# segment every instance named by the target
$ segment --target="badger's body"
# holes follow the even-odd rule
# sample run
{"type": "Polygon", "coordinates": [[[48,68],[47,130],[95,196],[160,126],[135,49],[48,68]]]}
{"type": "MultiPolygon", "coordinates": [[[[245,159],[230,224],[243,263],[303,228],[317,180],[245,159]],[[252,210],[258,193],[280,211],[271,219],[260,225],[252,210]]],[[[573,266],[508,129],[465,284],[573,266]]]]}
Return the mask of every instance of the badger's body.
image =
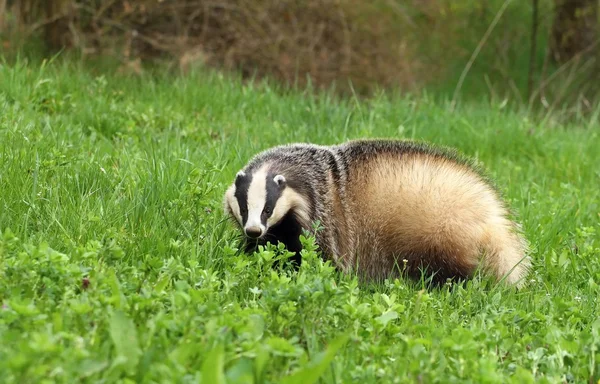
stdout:
{"type": "Polygon", "coordinates": [[[298,254],[301,249],[299,237],[303,229],[311,230],[318,221],[321,229],[314,234],[323,254],[345,272],[356,271],[360,277],[375,280],[396,276],[403,270],[410,276],[420,278],[422,271],[433,273],[433,281],[442,282],[449,278],[469,278],[481,264],[482,269],[512,284],[517,284],[526,275],[529,265],[525,239],[519,234],[517,225],[508,218],[508,211],[497,192],[469,162],[448,151],[408,141],[384,140],[357,140],[334,146],[320,146],[308,144],[292,144],[273,148],[258,154],[239,173],[225,195],[225,209],[243,228],[249,250],[258,244],[283,242],[289,250],[298,254]]]}

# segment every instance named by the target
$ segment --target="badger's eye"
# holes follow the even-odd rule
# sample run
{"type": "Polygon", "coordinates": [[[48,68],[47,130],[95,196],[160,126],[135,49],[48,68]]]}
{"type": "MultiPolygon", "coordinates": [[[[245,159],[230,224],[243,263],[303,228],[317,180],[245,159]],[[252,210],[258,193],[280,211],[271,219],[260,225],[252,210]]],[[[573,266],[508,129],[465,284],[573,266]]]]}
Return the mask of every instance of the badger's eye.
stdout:
{"type": "Polygon", "coordinates": [[[272,208],[267,206],[267,207],[264,208],[264,213],[268,216],[270,216],[272,213],[272,208]]]}

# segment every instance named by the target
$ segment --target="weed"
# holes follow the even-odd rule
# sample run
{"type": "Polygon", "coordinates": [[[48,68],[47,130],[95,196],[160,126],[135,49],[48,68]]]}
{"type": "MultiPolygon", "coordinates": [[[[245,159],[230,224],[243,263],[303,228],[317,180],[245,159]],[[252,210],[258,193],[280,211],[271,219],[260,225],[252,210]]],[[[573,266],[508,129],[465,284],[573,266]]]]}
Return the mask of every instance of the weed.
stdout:
{"type": "Polygon", "coordinates": [[[310,96],[292,92],[282,95],[268,83],[246,84],[212,73],[193,72],[185,77],[98,75],[72,64],[56,62],[41,66],[20,64],[0,67],[0,362],[3,382],[180,382],[184,383],[313,382],[597,382],[600,377],[599,283],[600,279],[598,125],[553,127],[533,123],[524,115],[506,110],[493,103],[458,104],[452,113],[448,104],[423,98],[378,97],[371,99],[334,102],[328,95],[310,96]],[[527,288],[517,292],[477,277],[465,284],[425,290],[420,283],[394,279],[377,285],[364,285],[321,259],[313,238],[304,237],[303,263],[297,272],[275,262],[286,257],[285,249],[272,244],[248,256],[237,250],[237,229],[223,217],[221,196],[237,170],[257,151],[283,142],[304,141],[327,144],[365,136],[416,138],[455,147],[484,165],[503,191],[533,247],[534,266],[527,288]]]}

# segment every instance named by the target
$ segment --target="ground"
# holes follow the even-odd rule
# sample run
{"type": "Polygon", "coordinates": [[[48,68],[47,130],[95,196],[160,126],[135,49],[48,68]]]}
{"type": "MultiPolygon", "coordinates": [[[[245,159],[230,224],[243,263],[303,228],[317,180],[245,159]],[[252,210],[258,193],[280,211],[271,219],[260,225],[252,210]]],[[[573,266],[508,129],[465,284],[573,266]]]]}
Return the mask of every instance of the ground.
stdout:
{"type": "Polygon", "coordinates": [[[379,382],[597,382],[600,378],[600,327],[598,298],[600,279],[600,167],[598,114],[593,114],[586,124],[558,124],[551,116],[533,121],[524,110],[490,102],[463,104],[453,109],[447,101],[429,97],[381,96],[368,100],[337,100],[325,94],[281,90],[272,85],[247,83],[200,70],[183,77],[147,74],[137,78],[96,72],[70,63],[0,65],[0,370],[4,382],[164,382],[201,383],[294,382],[304,383],[379,382]],[[465,284],[428,289],[418,282],[399,280],[368,286],[322,262],[311,238],[303,239],[307,249],[301,270],[272,270],[273,259],[286,253],[273,247],[254,255],[238,254],[235,227],[224,218],[221,196],[239,168],[258,150],[294,140],[330,144],[360,137],[403,137],[454,147],[477,160],[497,184],[532,245],[533,268],[526,287],[520,291],[497,285],[482,275],[465,284]]]}

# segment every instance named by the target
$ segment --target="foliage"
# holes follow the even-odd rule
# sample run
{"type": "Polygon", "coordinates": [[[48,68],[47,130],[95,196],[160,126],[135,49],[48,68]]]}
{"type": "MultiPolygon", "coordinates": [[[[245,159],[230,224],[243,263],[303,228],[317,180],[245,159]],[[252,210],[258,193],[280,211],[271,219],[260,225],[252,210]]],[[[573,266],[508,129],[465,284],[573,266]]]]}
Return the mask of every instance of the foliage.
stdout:
{"type": "MultiPolygon", "coordinates": [[[[184,71],[203,65],[241,72],[246,77],[271,77],[291,86],[326,88],[333,87],[342,94],[373,94],[378,88],[399,89],[405,92],[418,92],[425,87],[451,93],[457,84],[458,77],[498,12],[508,2],[507,8],[483,46],[461,90],[465,95],[477,98],[489,94],[521,101],[525,100],[529,47],[532,11],[530,1],[490,0],[485,1],[423,0],[326,1],[322,0],[287,1],[269,0],[252,1],[232,0],[211,1],[183,0],[159,1],[150,0],[101,2],[90,0],[23,0],[12,6],[14,24],[27,35],[41,36],[54,51],[68,47],[87,57],[114,57],[122,63],[122,71],[141,73],[149,63],[163,60],[184,71]]],[[[552,65],[541,75],[553,12],[553,0],[541,0],[540,5],[540,43],[534,61],[538,64],[536,76],[546,78],[554,72],[552,65]]],[[[7,33],[6,44],[18,45],[16,36],[7,33]]],[[[544,97],[551,100],[552,87],[547,87],[544,97]]]]}
{"type": "Polygon", "coordinates": [[[484,102],[459,106],[452,113],[446,103],[422,98],[377,97],[364,101],[336,101],[328,94],[283,93],[270,83],[245,83],[213,73],[193,72],[184,77],[145,74],[140,77],[96,74],[72,64],[46,63],[39,65],[0,66],[0,361],[3,382],[180,382],[184,383],[311,382],[597,382],[600,378],[600,322],[597,317],[600,274],[598,138],[598,125],[562,127],[550,120],[538,125],[501,104],[484,102]],[[300,271],[271,268],[275,260],[287,256],[284,249],[272,245],[251,256],[238,253],[235,227],[225,220],[221,209],[222,193],[237,170],[257,150],[284,142],[305,141],[327,144],[351,138],[379,136],[414,138],[456,147],[481,161],[499,183],[533,246],[534,268],[524,291],[495,286],[482,276],[467,283],[426,291],[419,282],[395,280],[376,286],[362,285],[321,260],[312,238],[302,238],[306,248],[300,271]]]}

